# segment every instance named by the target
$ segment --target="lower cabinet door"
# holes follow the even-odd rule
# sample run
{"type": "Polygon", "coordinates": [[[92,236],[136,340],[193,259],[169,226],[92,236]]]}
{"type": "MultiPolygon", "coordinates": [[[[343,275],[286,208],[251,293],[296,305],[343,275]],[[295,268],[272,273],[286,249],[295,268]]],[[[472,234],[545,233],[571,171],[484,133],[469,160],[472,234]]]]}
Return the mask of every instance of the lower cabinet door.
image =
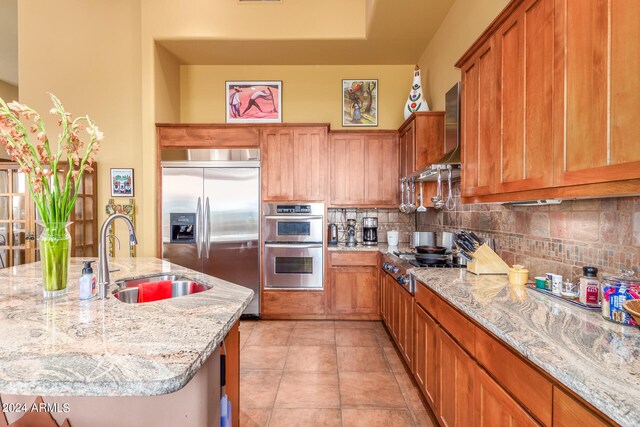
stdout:
{"type": "Polygon", "coordinates": [[[372,266],[370,267],[334,267],[330,269],[332,296],[332,312],[336,314],[349,315],[377,315],[379,311],[378,283],[377,268],[372,266]]]}
{"type": "MultiPolygon", "coordinates": [[[[473,413],[474,396],[473,379],[475,372],[475,361],[443,330],[438,328],[438,343],[437,350],[439,366],[437,401],[437,416],[441,426],[453,427],[458,426],[474,426],[473,413]]],[[[501,424],[493,423],[494,427],[501,424]]]]}
{"type": "Polygon", "coordinates": [[[435,401],[437,390],[437,359],[438,327],[433,318],[427,314],[428,313],[416,304],[414,314],[414,345],[413,358],[414,376],[418,384],[432,409],[435,408],[435,401]]]}
{"type": "Polygon", "coordinates": [[[486,371],[476,364],[474,379],[476,391],[475,392],[475,426],[480,427],[506,426],[517,427],[527,427],[540,425],[532,418],[526,410],[522,407],[495,381],[488,375],[486,371]]]}
{"type": "Polygon", "coordinates": [[[410,367],[412,366],[413,352],[413,297],[399,285],[396,285],[399,298],[399,338],[398,342],[401,352],[407,363],[410,367]]]}

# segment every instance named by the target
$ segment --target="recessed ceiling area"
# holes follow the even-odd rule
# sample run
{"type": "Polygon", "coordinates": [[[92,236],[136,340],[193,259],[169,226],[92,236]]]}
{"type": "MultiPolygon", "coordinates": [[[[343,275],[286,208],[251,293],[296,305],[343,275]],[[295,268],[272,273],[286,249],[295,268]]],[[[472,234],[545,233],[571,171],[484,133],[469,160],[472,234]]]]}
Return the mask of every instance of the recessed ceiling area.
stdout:
{"type": "MultiPolygon", "coordinates": [[[[190,65],[336,65],[411,64],[418,60],[449,10],[455,0],[403,0],[385,1],[367,0],[365,12],[365,17],[342,16],[337,8],[335,12],[335,19],[343,21],[345,26],[349,25],[350,20],[366,20],[366,30],[360,38],[338,39],[310,39],[301,37],[300,39],[202,39],[158,40],[157,42],[177,57],[180,63],[190,65]]],[[[310,16],[299,19],[314,19],[310,16]]]]}
{"type": "Polygon", "coordinates": [[[0,6],[0,79],[15,86],[18,86],[18,8],[17,6],[18,0],[1,0],[0,6]]]}

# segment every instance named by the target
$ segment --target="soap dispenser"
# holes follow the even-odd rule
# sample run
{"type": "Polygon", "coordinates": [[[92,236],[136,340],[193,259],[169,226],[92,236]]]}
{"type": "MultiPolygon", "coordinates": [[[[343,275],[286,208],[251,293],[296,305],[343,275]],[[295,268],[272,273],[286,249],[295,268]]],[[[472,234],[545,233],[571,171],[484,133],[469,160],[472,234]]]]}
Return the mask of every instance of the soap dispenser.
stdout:
{"type": "Polygon", "coordinates": [[[91,264],[96,261],[84,261],[83,264],[82,274],[79,281],[79,297],[84,300],[92,298],[95,294],[96,288],[96,277],[94,273],[91,264]]]}

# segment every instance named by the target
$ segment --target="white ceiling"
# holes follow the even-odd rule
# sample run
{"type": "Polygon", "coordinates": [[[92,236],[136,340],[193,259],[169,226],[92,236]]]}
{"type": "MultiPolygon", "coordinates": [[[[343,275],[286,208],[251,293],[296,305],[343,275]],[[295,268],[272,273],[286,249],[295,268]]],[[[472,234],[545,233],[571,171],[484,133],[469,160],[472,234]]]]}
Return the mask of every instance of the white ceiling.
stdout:
{"type": "Polygon", "coordinates": [[[0,0],[0,79],[14,85],[18,86],[18,5],[17,7],[18,0],[0,0]]]}

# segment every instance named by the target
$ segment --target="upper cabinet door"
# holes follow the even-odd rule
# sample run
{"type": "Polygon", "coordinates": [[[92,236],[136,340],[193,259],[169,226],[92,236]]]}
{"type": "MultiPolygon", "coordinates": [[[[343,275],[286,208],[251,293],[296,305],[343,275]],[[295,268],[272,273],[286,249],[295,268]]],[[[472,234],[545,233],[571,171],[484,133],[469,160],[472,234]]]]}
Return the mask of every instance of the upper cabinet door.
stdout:
{"type": "Polygon", "coordinates": [[[553,186],[553,145],[552,124],[554,45],[553,0],[528,0],[497,30],[496,41],[500,54],[499,78],[501,83],[498,89],[499,115],[501,132],[496,153],[496,185],[495,192],[499,193],[543,188],[553,186]]]}
{"type": "Polygon", "coordinates": [[[327,132],[326,128],[301,128],[293,130],[294,142],[294,172],[293,176],[294,182],[294,199],[302,201],[324,201],[327,175],[326,170],[327,146],[327,132]]]}
{"type": "Polygon", "coordinates": [[[636,0],[615,0],[565,1],[555,0],[556,56],[558,63],[555,68],[555,158],[555,184],[561,186],[615,181],[640,178],[640,96],[640,80],[636,75],[640,65],[640,24],[637,18],[640,14],[640,3],[636,0]]]}
{"type": "Polygon", "coordinates": [[[399,181],[399,151],[397,139],[395,135],[387,134],[374,134],[366,137],[365,166],[365,204],[379,207],[388,206],[394,207],[398,205],[399,181]]]}
{"type": "Polygon", "coordinates": [[[366,204],[365,195],[365,138],[363,134],[351,134],[346,133],[335,133],[331,135],[329,145],[330,167],[331,171],[330,176],[330,205],[335,206],[354,206],[366,204]]]}
{"type": "Polygon", "coordinates": [[[293,200],[294,190],[294,149],[293,132],[288,129],[267,129],[262,132],[262,188],[263,200],[293,200]]]}
{"type": "Polygon", "coordinates": [[[261,135],[262,143],[262,188],[263,200],[309,201],[325,201],[326,171],[327,132],[326,128],[316,127],[301,127],[299,128],[276,128],[263,130],[261,135]]]}
{"type": "Polygon", "coordinates": [[[399,138],[400,140],[400,150],[401,156],[400,173],[402,177],[404,177],[413,173],[415,168],[415,156],[416,134],[416,125],[415,120],[411,120],[400,132],[399,138]]]}
{"type": "Polygon", "coordinates": [[[498,54],[494,35],[478,51],[475,56],[465,63],[462,70],[462,96],[461,103],[462,125],[462,197],[470,197],[490,194],[493,189],[494,165],[493,149],[499,135],[498,110],[496,101],[498,81],[498,54]]]}

